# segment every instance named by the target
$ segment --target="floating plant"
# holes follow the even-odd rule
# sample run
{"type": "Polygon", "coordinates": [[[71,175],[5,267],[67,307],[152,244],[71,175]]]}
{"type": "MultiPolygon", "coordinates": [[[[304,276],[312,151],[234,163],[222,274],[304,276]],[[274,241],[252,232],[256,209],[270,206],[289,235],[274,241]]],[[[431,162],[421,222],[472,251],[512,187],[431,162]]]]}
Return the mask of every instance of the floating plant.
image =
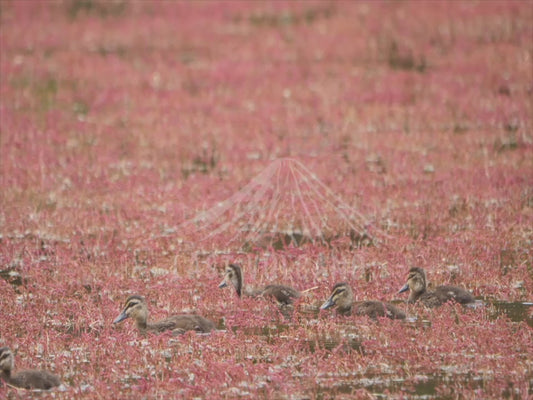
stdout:
{"type": "Polygon", "coordinates": [[[532,62],[533,15],[530,1],[450,2],[264,1],[194,2],[103,0],[0,1],[0,302],[1,306],[0,347],[9,347],[16,357],[16,369],[41,368],[60,376],[66,390],[42,393],[19,391],[0,382],[0,398],[52,397],[58,399],[144,398],[373,399],[529,399],[533,397],[533,175],[532,62]],[[218,327],[206,335],[195,332],[138,335],[134,324],[113,325],[118,305],[135,292],[148,299],[152,321],[176,314],[204,315],[218,327]],[[296,300],[290,320],[268,299],[242,297],[217,289],[226,263],[240,263],[252,282],[286,283],[298,289],[317,288],[296,300]],[[435,310],[409,303],[398,292],[412,266],[425,268],[434,286],[462,286],[485,304],[472,309],[448,302],[435,310]],[[343,281],[353,288],[355,301],[370,299],[399,304],[409,317],[404,321],[319,311],[333,284],[343,281]]]}

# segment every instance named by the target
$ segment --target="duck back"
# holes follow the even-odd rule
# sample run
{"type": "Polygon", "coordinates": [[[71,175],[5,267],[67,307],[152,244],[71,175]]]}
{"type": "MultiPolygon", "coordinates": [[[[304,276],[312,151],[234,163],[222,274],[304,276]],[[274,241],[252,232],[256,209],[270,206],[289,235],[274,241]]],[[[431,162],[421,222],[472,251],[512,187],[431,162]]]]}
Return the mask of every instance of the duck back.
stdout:
{"type": "Polygon", "coordinates": [[[415,303],[419,301],[428,307],[437,307],[451,300],[455,301],[461,304],[467,304],[475,302],[475,299],[471,293],[459,287],[446,285],[437,287],[433,290],[428,290],[425,270],[419,267],[414,267],[409,270],[407,282],[400,290],[399,293],[410,290],[408,301],[408,303],[415,303]]]}
{"type": "Polygon", "coordinates": [[[301,293],[295,289],[291,287],[283,285],[266,285],[261,292],[261,295],[274,297],[279,303],[287,305],[293,303],[295,299],[301,297],[301,293]]]}
{"type": "Polygon", "coordinates": [[[435,289],[434,293],[443,303],[450,300],[453,300],[461,304],[465,304],[474,303],[475,299],[472,294],[465,290],[459,287],[453,286],[440,286],[435,289]]]}
{"type": "Polygon", "coordinates": [[[10,377],[2,376],[7,383],[20,388],[29,389],[38,389],[47,390],[60,385],[61,383],[59,377],[47,371],[41,370],[23,370],[10,377]]]}
{"type": "Polygon", "coordinates": [[[404,312],[395,306],[391,304],[378,301],[363,301],[356,306],[356,315],[364,315],[368,316],[373,319],[377,319],[379,317],[387,317],[393,319],[405,319],[406,316],[404,312]]]}
{"type": "Polygon", "coordinates": [[[215,327],[214,323],[207,319],[197,315],[177,315],[154,323],[148,324],[146,328],[147,331],[159,333],[169,330],[175,331],[177,333],[182,333],[193,330],[194,331],[206,333],[212,331],[215,327]]]}

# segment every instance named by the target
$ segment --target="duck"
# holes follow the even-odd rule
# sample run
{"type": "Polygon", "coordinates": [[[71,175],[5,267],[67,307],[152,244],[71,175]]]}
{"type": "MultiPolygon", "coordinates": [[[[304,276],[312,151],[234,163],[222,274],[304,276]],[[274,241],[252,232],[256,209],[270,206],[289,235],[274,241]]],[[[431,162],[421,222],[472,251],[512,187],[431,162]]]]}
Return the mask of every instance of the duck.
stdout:
{"type": "Polygon", "coordinates": [[[181,334],[187,331],[194,331],[206,333],[210,332],[215,328],[215,324],[211,321],[199,315],[190,315],[186,314],[171,316],[165,319],[155,322],[148,322],[148,308],[144,297],[136,294],[128,297],[123,310],[117,318],[112,323],[117,324],[130,317],[136,321],[137,327],[141,334],[146,334],[147,332],[156,333],[160,333],[166,331],[171,331],[175,334],[181,334]]]}
{"type": "Polygon", "coordinates": [[[37,389],[48,390],[61,384],[60,377],[45,370],[37,370],[33,369],[23,370],[13,374],[14,364],[14,357],[12,352],[9,347],[2,347],[0,350],[0,378],[9,385],[25,389],[37,389]]]}
{"type": "Polygon", "coordinates": [[[406,315],[404,311],[389,303],[371,300],[354,303],[354,298],[352,288],[345,282],[339,282],[333,286],[330,297],[323,303],[320,309],[328,309],[335,306],[338,315],[349,316],[353,314],[360,316],[367,316],[375,320],[379,317],[387,317],[391,319],[405,319],[406,315]]]}
{"type": "Polygon", "coordinates": [[[273,298],[282,306],[287,306],[293,304],[295,300],[301,297],[302,293],[295,289],[289,286],[277,284],[270,284],[260,288],[254,288],[249,286],[245,286],[243,280],[243,273],[239,264],[229,264],[225,270],[224,278],[218,286],[219,288],[223,288],[232,285],[235,289],[239,297],[243,295],[253,297],[258,297],[260,296],[273,298]]]}
{"type": "Polygon", "coordinates": [[[474,303],[475,299],[473,295],[464,289],[456,286],[438,286],[432,291],[427,291],[427,282],[425,270],[419,267],[412,267],[409,271],[407,278],[407,282],[399,291],[400,294],[410,289],[410,292],[407,303],[412,304],[419,301],[427,307],[431,308],[440,306],[449,301],[454,301],[464,305],[474,303]]]}

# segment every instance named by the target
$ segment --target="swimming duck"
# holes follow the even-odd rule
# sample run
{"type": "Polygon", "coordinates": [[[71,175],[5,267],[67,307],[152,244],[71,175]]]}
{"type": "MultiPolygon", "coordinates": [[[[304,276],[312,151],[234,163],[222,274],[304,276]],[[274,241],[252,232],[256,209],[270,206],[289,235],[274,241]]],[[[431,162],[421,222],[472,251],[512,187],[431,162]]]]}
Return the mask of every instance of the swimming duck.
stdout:
{"type": "Polygon", "coordinates": [[[148,316],[148,309],[144,297],[137,295],[131,295],[126,301],[125,306],[122,312],[112,323],[116,324],[130,317],[135,320],[138,328],[142,335],[148,332],[158,333],[169,330],[176,334],[180,334],[192,330],[200,332],[209,332],[215,328],[215,324],[211,321],[198,315],[175,315],[159,321],[151,323],[147,322],[148,316]]]}
{"type": "Polygon", "coordinates": [[[219,284],[218,288],[223,288],[231,284],[235,289],[239,297],[243,295],[254,297],[262,296],[265,297],[272,297],[281,305],[289,305],[293,303],[295,299],[301,297],[301,293],[297,290],[291,287],[283,285],[273,284],[268,285],[262,288],[253,288],[248,286],[244,286],[242,268],[237,264],[231,264],[226,267],[223,281],[219,284]]]}
{"type": "Polygon", "coordinates": [[[59,377],[45,370],[32,370],[34,369],[20,371],[12,375],[12,371],[14,368],[14,355],[8,347],[2,347],[0,350],[0,378],[5,381],[9,385],[26,389],[42,389],[47,390],[60,385],[61,383],[59,377]]]}
{"type": "Polygon", "coordinates": [[[423,268],[414,267],[409,270],[406,284],[400,289],[399,293],[400,293],[410,290],[408,301],[408,303],[414,303],[418,301],[422,302],[426,307],[436,307],[441,305],[448,301],[453,300],[461,304],[475,303],[475,298],[469,292],[461,288],[454,286],[438,286],[432,291],[427,291],[426,274],[423,268]]]}
{"type": "Polygon", "coordinates": [[[373,319],[377,319],[379,317],[387,317],[393,319],[405,319],[406,316],[404,312],[392,304],[378,301],[365,301],[354,303],[353,292],[350,286],[344,282],[336,284],[333,288],[330,296],[320,308],[323,309],[327,309],[336,306],[337,313],[341,315],[348,316],[353,312],[357,315],[362,316],[368,316],[373,319]]]}

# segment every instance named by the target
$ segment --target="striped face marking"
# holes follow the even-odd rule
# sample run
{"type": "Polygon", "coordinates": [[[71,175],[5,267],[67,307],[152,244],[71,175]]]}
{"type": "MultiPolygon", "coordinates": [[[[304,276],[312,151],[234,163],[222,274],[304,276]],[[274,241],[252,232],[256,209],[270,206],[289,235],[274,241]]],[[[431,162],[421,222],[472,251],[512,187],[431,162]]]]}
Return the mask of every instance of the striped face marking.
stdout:
{"type": "Polygon", "coordinates": [[[235,273],[234,275],[234,270],[232,268],[228,267],[227,269],[226,267],[225,273],[226,277],[230,280],[234,277],[235,273]]]}
{"type": "Polygon", "coordinates": [[[10,357],[11,355],[11,351],[6,347],[0,349],[0,361],[2,361],[10,357]]]}
{"type": "Polygon", "coordinates": [[[218,287],[221,288],[228,286],[229,283],[232,283],[232,280],[234,276],[234,272],[232,268],[228,267],[225,270],[224,277],[222,281],[219,285],[218,287]]]}
{"type": "Polygon", "coordinates": [[[408,290],[410,290],[416,293],[420,293],[426,289],[426,279],[424,271],[420,268],[416,267],[412,267],[407,276],[407,283],[400,289],[399,293],[402,293],[408,290]]]}
{"type": "Polygon", "coordinates": [[[408,275],[408,282],[413,286],[420,286],[425,285],[425,275],[421,272],[417,270],[412,270],[408,275]]]}
{"type": "Polygon", "coordinates": [[[332,295],[330,297],[332,301],[332,302],[336,304],[338,299],[342,296],[346,294],[346,285],[344,284],[337,284],[333,289],[332,295]]]}
{"type": "Polygon", "coordinates": [[[124,311],[126,312],[136,306],[140,304],[141,304],[140,300],[136,299],[130,299],[126,304],[124,311]]]}
{"type": "Polygon", "coordinates": [[[122,312],[113,322],[114,324],[118,323],[131,316],[137,313],[143,309],[144,300],[141,296],[135,295],[129,297],[126,302],[125,306],[122,312]]]}
{"type": "Polygon", "coordinates": [[[0,369],[5,370],[11,370],[14,368],[14,364],[13,355],[9,348],[7,347],[2,347],[4,348],[0,348],[0,369]]]}
{"type": "Polygon", "coordinates": [[[328,299],[324,303],[321,307],[321,309],[327,309],[332,307],[338,304],[338,301],[341,297],[346,295],[347,291],[346,286],[343,282],[334,286],[332,293],[328,299]]]}
{"type": "Polygon", "coordinates": [[[242,272],[239,266],[235,264],[231,264],[226,267],[223,281],[219,284],[219,288],[225,287],[231,284],[236,290],[239,296],[241,296],[242,286],[242,272]]]}

